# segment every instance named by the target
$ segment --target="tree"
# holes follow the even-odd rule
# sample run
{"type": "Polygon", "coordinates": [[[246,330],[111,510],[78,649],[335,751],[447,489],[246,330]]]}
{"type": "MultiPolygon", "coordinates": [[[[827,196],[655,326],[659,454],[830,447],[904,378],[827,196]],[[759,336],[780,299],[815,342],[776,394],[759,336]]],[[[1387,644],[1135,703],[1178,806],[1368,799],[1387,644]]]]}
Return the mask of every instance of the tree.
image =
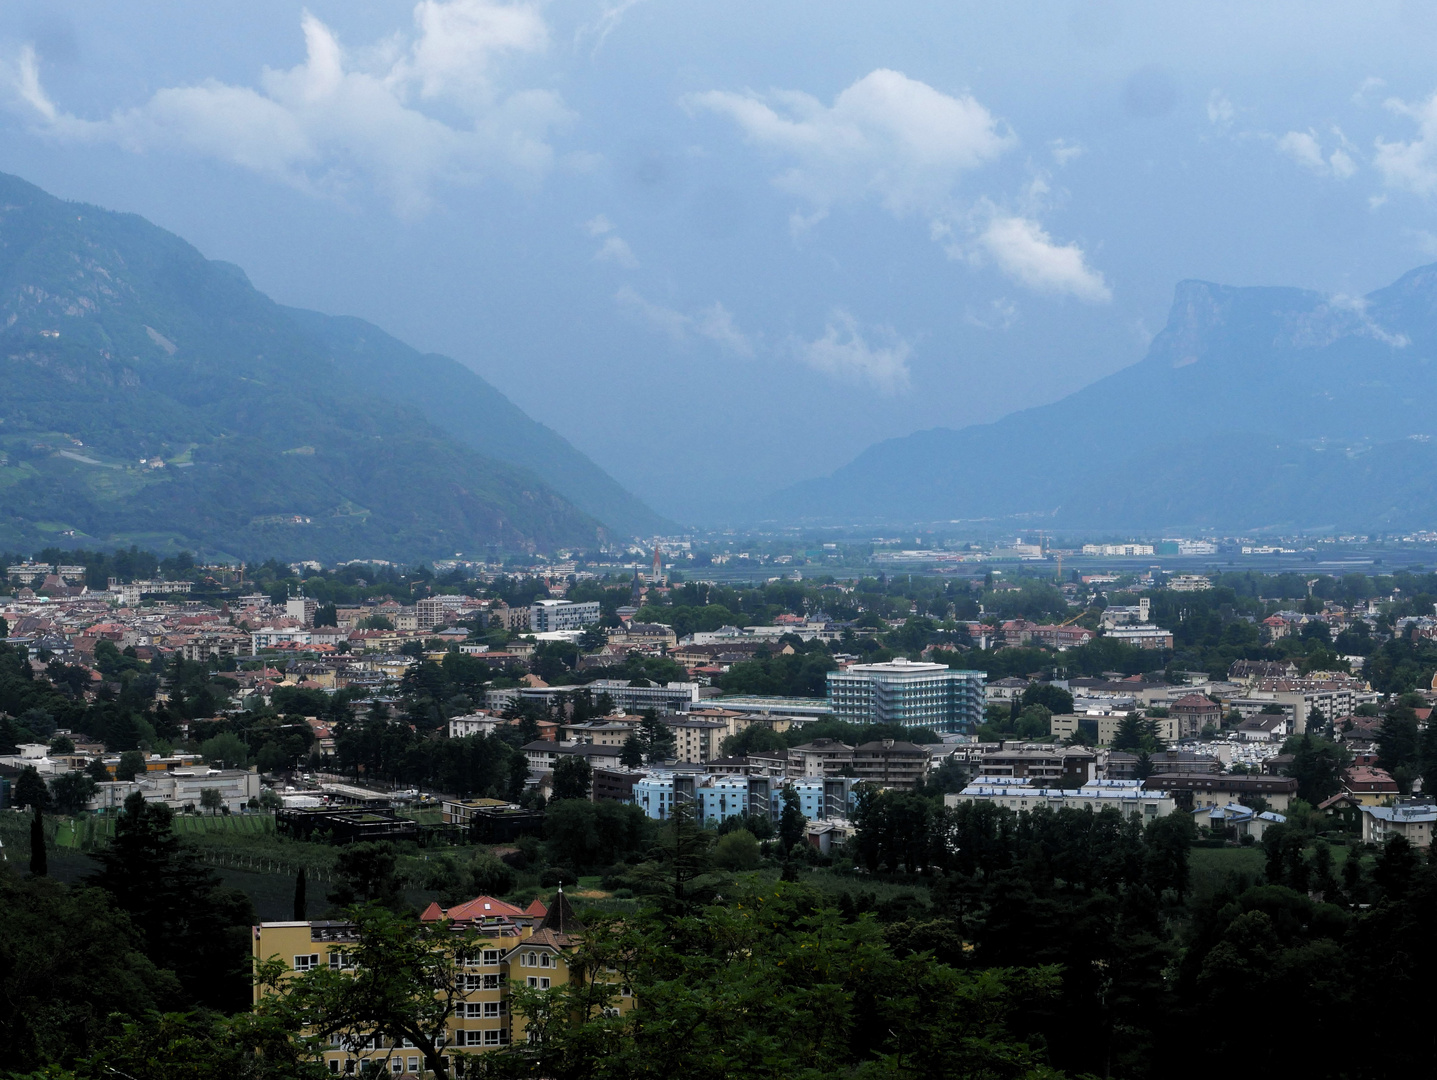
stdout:
{"type": "Polygon", "coordinates": [[[481,940],[472,930],[458,935],[445,923],[424,924],[400,916],[371,903],[349,910],[355,941],[346,951],[350,966],[343,971],[324,966],[295,975],[282,957],[261,958],[255,979],[265,992],[254,1009],[258,1016],[275,1019],[284,1030],[309,1030],[320,1046],[335,1045],[354,1052],[364,1060],[364,1072],[389,1072],[391,1059],[400,1060],[405,1042],[416,1050],[436,1080],[450,1080],[451,1070],[443,1045],[446,1026],[462,1006],[468,983],[456,958],[479,948],[481,940]],[[381,1036],[382,1047],[375,1048],[374,1035],[381,1036]]]}
{"type": "Polygon", "coordinates": [[[200,750],[207,763],[220,768],[243,768],[248,764],[249,752],[245,742],[232,732],[223,732],[201,743],[200,750]]]}
{"type": "Polygon", "coordinates": [[[348,845],[338,855],[336,866],[337,881],[328,898],[332,903],[345,907],[356,904],[378,904],[395,911],[402,911],[408,909],[403,894],[403,879],[397,871],[397,852],[390,842],[362,842],[348,845]]]}
{"type": "Polygon", "coordinates": [[[1417,765],[1419,738],[1416,714],[1410,706],[1399,704],[1387,714],[1377,732],[1377,746],[1380,766],[1390,772],[1400,768],[1417,765]]]}
{"type": "Polygon", "coordinates": [[[65,735],[61,734],[53,737],[49,746],[49,753],[52,755],[68,755],[75,753],[75,745],[71,739],[65,735]]]}
{"type": "Polygon", "coordinates": [[[85,768],[85,773],[97,783],[111,782],[114,778],[102,759],[97,757],[88,762],[85,768]]]}
{"type": "Polygon", "coordinates": [[[217,812],[223,804],[223,797],[217,788],[207,787],[200,792],[200,803],[202,808],[209,811],[213,814],[217,812]]]}
{"type": "Polygon", "coordinates": [[[170,808],[160,803],[148,803],[138,791],[127,797],[108,845],[91,856],[99,868],[87,881],[107,891],[143,935],[145,953],[157,965],[175,972],[189,1000],[230,1011],[245,1007],[250,999],[248,972],[249,928],[256,921],[252,903],[243,893],[222,887],[217,877],[201,862],[197,851],[174,835],[170,808]]]}
{"type": "Polygon", "coordinates": [[[59,813],[72,815],[80,813],[94,796],[96,789],[96,782],[88,773],[75,771],[58,775],[49,784],[51,801],[54,807],[59,813]]]}
{"type": "Polygon", "coordinates": [[[17,808],[37,807],[43,810],[50,803],[50,792],[34,766],[25,766],[20,772],[14,786],[12,800],[17,808]]]}
{"type": "Polygon", "coordinates": [[[1341,773],[1347,762],[1346,752],[1328,739],[1306,734],[1289,738],[1283,746],[1283,753],[1293,755],[1293,759],[1286,769],[1287,775],[1298,779],[1298,796],[1314,807],[1341,789],[1341,773]]]}
{"type": "Polygon", "coordinates": [[[639,768],[644,762],[645,745],[638,735],[630,733],[625,740],[619,756],[620,763],[629,768],[639,768]]]}
{"type": "Polygon", "coordinates": [[[145,774],[147,767],[147,759],[143,752],[136,750],[127,750],[121,754],[116,768],[115,777],[116,781],[133,781],[137,775],[145,774]]]}
{"type": "Polygon", "coordinates": [[[172,972],[160,970],[141,953],[138,927],[100,890],[67,886],[47,877],[23,876],[6,866],[0,869],[0,951],[5,959],[0,971],[0,1050],[4,1051],[7,1071],[26,1072],[74,1061],[92,1052],[110,1025],[122,1020],[137,1020],[175,1003],[183,994],[172,972]]]}
{"type": "Polygon", "coordinates": [[[592,769],[586,758],[576,755],[563,755],[555,762],[553,770],[553,797],[555,801],[567,799],[589,799],[592,780],[592,769]]]}
{"type": "Polygon", "coordinates": [[[672,757],[676,749],[676,739],[672,731],[661,721],[653,710],[645,710],[642,714],[639,733],[645,743],[647,758],[650,763],[666,760],[672,757]]]}
{"type": "Polygon", "coordinates": [[[37,877],[47,877],[48,869],[42,811],[40,807],[36,805],[30,825],[30,861],[29,866],[31,875],[37,877]]]}
{"type": "Polygon", "coordinates": [[[803,840],[806,834],[807,820],[800,808],[800,801],[797,793],[791,785],[786,785],[782,790],[783,807],[778,827],[779,836],[786,856],[792,848],[803,840]]]}
{"type": "Polygon", "coordinates": [[[1037,705],[1047,708],[1051,714],[1071,714],[1074,706],[1073,696],[1068,690],[1050,683],[1033,682],[1026,687],[1021,697],[1021,703],[1024,708],[1037,705]]]}
{"type": "Polygon", "coordinates": [[[751,870],[757,867],[760,861],[760,849],[758,841],[747,829],[740,829],[721,836],[714,847],[712,859],[715,865],[731,870],[740,871],[751,870]]]}
{"type": "Polygon", "coordinates": [[[305,868],[301,867],[296,874],[293,899],[293,920],[302,922],[308,918],[307,891],[307,884],[305,868]]]}

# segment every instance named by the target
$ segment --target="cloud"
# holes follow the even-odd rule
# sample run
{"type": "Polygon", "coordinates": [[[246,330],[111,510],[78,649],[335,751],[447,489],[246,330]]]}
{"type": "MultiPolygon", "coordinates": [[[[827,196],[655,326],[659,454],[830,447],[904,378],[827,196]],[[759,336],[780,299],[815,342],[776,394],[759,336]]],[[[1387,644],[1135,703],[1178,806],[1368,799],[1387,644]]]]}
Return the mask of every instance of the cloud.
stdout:
{"type": "Polygon", "coordinates": [[[594,261],[611,262],[622,267],[630,269],[637,268],[639,263],[628,243],[615,231],[615,227],[604,215],[600,214],[584,224],[583,229],[592,237],[603,240],[594,257],[594,261]]]}
{"type": "Polygon", "coordinates": [[[1374,94],[1386,85],[1386,81],[1373,75],[1364,80],[1351,97],[1353,104],[1360,106],[1364,106],[1368,104],[1374,94]]]}
{"type": "Polygon", "coordinates": [[[1063,166],[1085,153],[1085,147],[1060,138],[1050,141],[1049,146],[1050,151],[1055,161],[1059,166],[1063,166]]]}
{"type": "Polygon", "coordinates": [[[198,85],[160,89],[141,106],[118,110],[105,120],[82,119],[62,110],[44,92],[33,48],[23,48],[14,64],[0,64],[0,84],[9,83],[11,105],[40,130],[61,141],[111,143],[135,153],[176,149],[215,158],[316,194],[341,195],[362,184],[379,189],[403,215],[422,213],[430,204],[436,183],[468,183],[493,174],[524,184],[544,176],[553,165],[552,131],[571,117],[558,95],[546,90],[502,91],[496,70],[501,59],[539,53],[549,38],[536,4],[467,0],[421,0],[414,9],[414,32],[361,52],[348,52],[325,24],[307,12],[301,22],[307,50],[304,62],[288,70],[263,69],[256,88],[208,80],[198,85]],[[433,105],[449,120],[424,111],[433,105]]]}
{"type": "Polygon", "coordinates": [[[1415,122],[1418,129],[1416,137],[1409,141],[1387,142],[1380,137],[1375,140],[1376,153],[1372,161],[1388,187],[1427,197],[1437,192],[1437,93],[1420,103],[1412,105],[1394,98],[1385,102],[1388,109],[1415,122]]]}
{"type": "Polygon", "coordinates": [[[887,344],[871,345],[857,320],[846,310],[836,307],[828,317],[823,335],[810,342],[795,342],[794,347],[799,360],[813,369],[845,382],[871,385],[887,395],[909,389],[910,373],[907,361],[912,349],[910,344],[889,327],[872,327],[870,332],[886,340],[887,344]]]}
{"type": "Polygon", "coordinates": [[[1008,330],[1017,322],[1019,311],[1017,304],[1005,298],[999,298],[990,301],[984,308],[977,310],[968,307],[963,320],[970,325],[988,330],[1008,330]]]}
{"type": "Polygon", "coordinates": [[[1277,139],[1276,145],[1278,150],[1303,167],[1317,175],[1345,180],[1355,174],[1357,167],[1352,157],[1341,147],[1334,149],[1329,156],[1324,157],[1321,145],[1315,133],[1310,130],[1306,132],[1291,131],[1277,139]]]}
{"type": "Polygon", "coordinates": [[[754,347],[748,336],[739,329],[731,313],[718,301],[692,315],[651,302],[631,287],[625,286],[616,293],[615,298],[620,307],[678,344],[687,344],[694,335],[715,342],[723,351],[750,359],[754,354],[754,347]]]}
{"type": "Polygon", "coordinates": [[[617,2],[604,5],[598,18],[593,24],[581,27],[576,34],[576,45],[585,37],[591,36],[595,39],[590,57],[597,55],[608,37],[618,26],[630,10],[646,0],[617,0],[617,2]]]}
{"type": "Polygon", "coordinates": [[[1235,109],[1230,99],[1219,90],[1215,89],[1210,92],[1206,107],[1208,119],[1212,124],[1225,128],[1231,125],[1235,116],[1235,109]]]}
{"type": "MultiPolygon", "coordinates": [[[[821,223],[833,207],[873,198],[894,217],[926,216],[931,237],[953,257],[971,257],[970,243],[987,251],[1006,274],[1032,289],[1076,295],[1089,301],[1111,298],[1101,275],[1089,268],[1077,245],[1056,245],[1034,218],[1050,192],[1045,177],[1035,175],[1017,200],[1022,215],[998,212],[992,199],[962,199],[956,191],[962,178],[999,158],[1017,143],[1016,136],[972,95],[951,96],[896,71],[879,68],[849,85],[827,106],[807,93],[779,90],[766,95],[713,90],[684,97],[685,106],[731,118],[752,142],[785,158],[790,165],[773,179],[777,187],[803,200],[808,211],[796,210],[789,221],[797,233],[821,223]]],[[[1048,145],[1060,166],[1083,151],[1080,147],[1059,139],[1048,145]]]]}
{"type": "Polygon", "coordinates": [[[999,215],[992,218],[978,237],[978,244],[1006,275],[1036,291],[1071,295],[1088,302],[1107,302],[1113,296],[1101,273],[1088,267],[1082,251],[1076,244],[1061,245],[1054,242],[1038,222],[1029,218],[999,215]]]}
{"type": "Polygon", "coordinates": [[[873,196],[894,215],[941,212],[949,206],[953,189],[961,176],[1001,156],[1017,141],[979,101],[968,95],[953,97],[896,71],[878,68],[841,91],[830,108],[806,93],[782,90],[767,96],[716,90],[685,96],[686,106],[716,113],[734,121],[752,142],[792,159],[794,164],[775,179],[781,189],[802,198],[819,210],[873,196]]]}

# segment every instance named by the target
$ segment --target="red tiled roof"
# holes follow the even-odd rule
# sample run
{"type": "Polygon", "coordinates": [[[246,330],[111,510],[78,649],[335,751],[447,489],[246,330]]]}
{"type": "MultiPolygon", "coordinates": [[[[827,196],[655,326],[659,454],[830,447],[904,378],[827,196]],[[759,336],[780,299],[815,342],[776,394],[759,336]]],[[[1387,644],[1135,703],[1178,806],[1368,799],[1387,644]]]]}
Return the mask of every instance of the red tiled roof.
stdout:
{"type": "Polygon", "coordinates": [[[525,910],[525,914],[533,915],[541,918],[547,914],[547,907],[540,899],[536,897],[525,910]]]}

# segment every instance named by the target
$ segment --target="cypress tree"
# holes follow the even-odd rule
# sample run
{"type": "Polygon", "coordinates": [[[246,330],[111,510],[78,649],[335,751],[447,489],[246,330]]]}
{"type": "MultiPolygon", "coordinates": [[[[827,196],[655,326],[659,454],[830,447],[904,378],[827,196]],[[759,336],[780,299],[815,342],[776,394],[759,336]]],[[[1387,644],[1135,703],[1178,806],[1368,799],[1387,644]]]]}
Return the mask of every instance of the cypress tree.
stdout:
{"type": "Polygon", "coordinates": [[[303,921],[307,919],[307,886],[305,869],[300,868],[296,875],[293,904],[293,918],[297,921],[303,921]]]}
{"type": "Polygon", "coordinates": [[[37,804],[34,809],[30,830],[30,871],[32,876],[41,877],[47,876],[48,871],[47,856],[45,845],[43,818],[41,809],[37,804]]]}

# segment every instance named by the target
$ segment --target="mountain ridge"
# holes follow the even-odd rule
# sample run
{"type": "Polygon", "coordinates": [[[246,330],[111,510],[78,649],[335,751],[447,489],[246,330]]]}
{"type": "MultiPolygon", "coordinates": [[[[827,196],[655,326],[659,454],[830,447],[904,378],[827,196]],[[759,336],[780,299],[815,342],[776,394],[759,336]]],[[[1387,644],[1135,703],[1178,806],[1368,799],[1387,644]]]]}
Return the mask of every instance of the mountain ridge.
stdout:
{"type": "Polygon", "coordinates": [[[1241,287],[1194,280],[1178,283],[1167,322],[1141,360],[1055,401],[962,429],[935,428],[872,445],[831,475],[793,486],[760,504],[752,516],[816,522],[1011,519],[1084,529],[1286,529],[1406,527],[1437,519],[1437,495],[1427,478],[1437,462],[1430,440],[1437,427],[1426,405],[1437,392],[1437,265],[1420,267],[1362,298],[1328,297],[1310,290],[1269,286],[1241,287]]]}
{"type": "MultiPolygon", "coordinates": [[[[56,543],[142,544],[236,556],[424,558],[602,543],[610,531],[525,467],[484,455],[425,415],[422,392],[396,401],[346,373],[336,351],[250,283],[241,268],[208,260],[184,240],[136,216],[61,201],[17,177],[0,176],[0,546],[20,549],[56,543]]],[[[453,375],[448,390],[488,383],[453,375]]]]}

